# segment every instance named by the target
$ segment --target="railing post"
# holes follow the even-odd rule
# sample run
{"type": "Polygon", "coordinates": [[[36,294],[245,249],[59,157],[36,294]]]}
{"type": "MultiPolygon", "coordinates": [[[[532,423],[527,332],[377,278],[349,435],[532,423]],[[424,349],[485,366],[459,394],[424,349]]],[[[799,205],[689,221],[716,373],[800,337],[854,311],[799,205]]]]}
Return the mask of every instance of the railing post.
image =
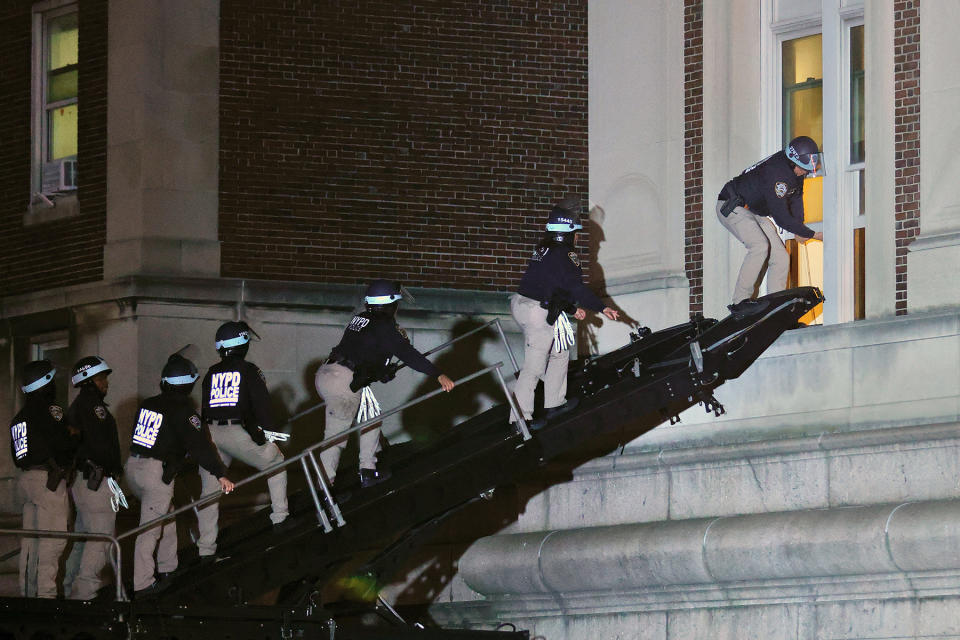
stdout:
{"type": "Polygon", "coordinates": [[[322,507],[315,487],[313,479],[305,458],[301,456],[300,460],[303,467],[305,477],[310,492],[314,502],[318,519],[322,525],[325,532],[331,532],[333,528],[322,507]]]}
{"type": "Polygon", "coordinates": [[[508,403],[512,412],[517,418],[517,430],[523,437],[524,442],[532,438],[525,420],[516,404],[499,368],[495,368],[494,371],[506,397],[508,403]]]}
{"type": "Polygon", "coordinates": [[[497,318],[493,321],[496,326],[498,332],[507,352],[515,373],[519,373],[520,369],[518,363],[506,337],[499,318],[497,318]]]}
{"type": "Polygon", "coordinates": [[[341,527],[346,524],[339,507],[334,499],[331,491],[325,479],[325,477],[314,455],[314,451],[310,449],[307,455],[316,473],[316,476],[326,498],[327,503],[330,507],[332,514],[336,521],[337,525],[341,527]]]}

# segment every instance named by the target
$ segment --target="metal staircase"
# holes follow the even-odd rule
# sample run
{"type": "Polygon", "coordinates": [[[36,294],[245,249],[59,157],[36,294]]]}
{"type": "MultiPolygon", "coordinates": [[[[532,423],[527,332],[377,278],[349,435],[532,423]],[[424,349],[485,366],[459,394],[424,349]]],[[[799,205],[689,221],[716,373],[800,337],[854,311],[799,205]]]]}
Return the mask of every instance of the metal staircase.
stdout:
{"type": "MultiPolygon", "coordinates": [[[[286,464],[300,463],[307,478],[308,489],[290,496],[291,517],[278,532],[263,512],[220,531],[217,562],[199,563],[191,550],[182,552],[180,569],[166,580],[163,589],[135,601],[79,603],[0,598],[0,632],[23,638],[63,620],[59,628],[86,631],[97,637],[155,637],[159,633],[178,638],[210,637],[211,625],[224,637],[307,637],[330,638],[439,638],[526,637],[526,632],[487,632],[411,629],[384,603],[366,608],[397,624],[387,632],[344,624],[350,616],[317,601],[320,590],[362,555],[366,560],[356,573],[368,581],[374,599],[377,585],[387,582],[415,546],[423,542],[445,518],[496,489],[532,473],[550,460],[582,450],[587,442],[626,443],[698,403],[719,416],[724,410],[712,392],[725,381],[737,377],[785,331],[796,328],[798,319],[823,300],[820,290],[808,287],[775,293],[760,299],[749,309],[718,321],[694,315],[689,322],[656,332],[645,330],[631,336],[631,343],[611,353],[587,359],[569,373],[568,396],[580,398],[578,407],[553,419],[534,433],[508,423],[509,406],[496,406],[461,423],[428,446],[412,447],[391,461],[392,478],[371,488],[329,487],[312,454],[323,442],[287,460],[286,464]],[[15,611],[22,622],[18,628],[9,621],[15,611]],[[276,604],[255,607],[268,596],[276,604]]],[[[492,373],[500,375],[500,362],[464,379],[492,373]]],[[[194,504],[179,508],[177,514],[193,509],[194,504]]],[[[53,637],[74,637],[54,631],[53,637]]]]}

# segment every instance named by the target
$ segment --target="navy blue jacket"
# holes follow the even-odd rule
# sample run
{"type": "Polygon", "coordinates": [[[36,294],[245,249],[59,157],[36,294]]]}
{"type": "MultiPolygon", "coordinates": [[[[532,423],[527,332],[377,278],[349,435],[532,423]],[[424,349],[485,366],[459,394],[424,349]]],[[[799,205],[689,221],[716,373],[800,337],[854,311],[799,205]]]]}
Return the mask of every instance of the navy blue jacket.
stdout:
{"type": "Polygon", "coordinates": [[[130,450],[141,456],[157,459],[170,463],[178,463],[184,459],[187,453],[202,467],[220,479],[226,474],[226,470],[209,436],[209,432],[201,421],[189,395],[165,390],[159,395],[144,400],[138,412],[137,423],[134,428],[130,450]]]}
{"type": "Polygon", "coordinates": [[[780,151],[746,169],[739,175],[726,183],[718,196],[718,200],[727,200],[736,195],[740,196],[749,210],[756,215],[769,216],[782,228],[802,238],[812,238],[815,232],[804,224],[803,189],[804,177],[796,175],[793,170],[795,165],[788,159],[785,152],[780,151]]]}
{"type": "Polygon", "coordinates": [[[269,394],[262,371],[254,364],[234,355],[228,355],[209,368],[202,382],[203,421],[240,420],[248,432],[258,427],[272,431],[275,426],[269,394]]]}
{"type": "Polygon", "coordinates": [[[88,460],[103,468],[108,476],[118,478],[122,473],[122,468],[116,421],[105,405],[103,396],[93,383],[83,383],[78,395],[68,409],[67,415],[70,424],[80,430],[80,441],[76,454],[77,461],[81,463],[88,460]]]}
{"type": "Polygon", "coordinates": [[[549,302],[557,290],[565,290],[569,295],[576,306],[598,312],[603,310],[606,305],[583,282],[583,275],[578,256],[569,246],[558,242],[552,242],[544,246],[538,247],[534,252],[519,285],[518,294],[542,302],[549,302]]]}
{"type": "Polygon", "coordinates": [[[365,311],[354,316],[346,328],[340,342],[332,351],[333,357],[343,358],[354,364],[354,370],[374,369],[385,365],[394,356],[418,372],[437,378],[441,373],[439,369],[411,345],[407,338],[402,334],[392,315],[365,311]]]}
{"type": "Polygon", "coordinates": [[[14,418],[10,425],[11,439],[11,454],[17,467],[24,469],[44,465],[51,457],[62,467],[68,466],[73,455],[75,444],[68,431],[63,409],[59,405],[51,404],[42,398],[27,396],[26,404],[14,418]]]}

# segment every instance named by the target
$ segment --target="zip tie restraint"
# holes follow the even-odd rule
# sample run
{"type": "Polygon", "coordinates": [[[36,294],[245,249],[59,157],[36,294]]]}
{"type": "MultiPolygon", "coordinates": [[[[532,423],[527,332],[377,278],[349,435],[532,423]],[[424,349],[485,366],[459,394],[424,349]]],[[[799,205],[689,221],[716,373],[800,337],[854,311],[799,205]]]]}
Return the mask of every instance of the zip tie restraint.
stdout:
{"type": "Polygon", "coordinates": [[[369,385],[362,388],[360,404],[356,420],[362,422],[379,416],[381,412],[381,408],[369,385]]]}
{"type": "Polygon", "coordinates": [[[574,342],[574,332],[565,312],[560,311],[554,325],[554,347],[557,353],[570,349],[574,342]]]}
{"type": "Polygon", "coordinates": [[[127,508],[128,504],[124,494],[116,481],[111,476],[107,481],[108,486],[112,493],[111,498],[111,506],[114,512],[118,512],[120,508],[127,508]]]}

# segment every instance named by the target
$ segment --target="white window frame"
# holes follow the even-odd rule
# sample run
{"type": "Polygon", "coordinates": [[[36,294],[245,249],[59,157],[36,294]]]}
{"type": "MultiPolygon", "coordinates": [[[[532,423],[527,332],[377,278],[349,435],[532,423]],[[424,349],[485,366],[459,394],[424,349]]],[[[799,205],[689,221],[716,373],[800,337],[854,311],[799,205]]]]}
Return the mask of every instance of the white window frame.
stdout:
{"type": "MultiPolygon", "coordinates": [[[[853,229],[866,226],[865,216],[858,215],[859,199],[858,181],[863,164],[850,165],[849,159],[850,121],[850,74],[849,70],[850,28],[864,23],[864,10],[862,2],[847,0],[823,0],[821,14],[774,24],[771,19],[775,14],[772,0],[766,0],[761,6],[762,33],[761,37],[763,76],[766,88],[761,121],[764,156],[783,148],[782,112],[782,46],[784,41],[822,33],[823,45],[823,141],[818,141],[822,147],[827,173],[823,180],[823,222],[807,224],[812,230],[824,232],[823,270],[825,299],[822,318],[825,325],[852,321],[854,317],[853,229]]],[[[785,232],[784,238],[793,236],[785,232]]]]}
{"type": "Polygon", "coordinates": [[[32,66],[31,137],[32,141],[31,158],[31,204],[41,190],[43,169],[49,145],[49,134],[47,116],[47,110],[73,104],[78,104],[78,97],[49,104],[46,102],[47,88],[47,25],[51,19],[79,11],[78,0],[43,0],[32,5],[32,66]]]}

